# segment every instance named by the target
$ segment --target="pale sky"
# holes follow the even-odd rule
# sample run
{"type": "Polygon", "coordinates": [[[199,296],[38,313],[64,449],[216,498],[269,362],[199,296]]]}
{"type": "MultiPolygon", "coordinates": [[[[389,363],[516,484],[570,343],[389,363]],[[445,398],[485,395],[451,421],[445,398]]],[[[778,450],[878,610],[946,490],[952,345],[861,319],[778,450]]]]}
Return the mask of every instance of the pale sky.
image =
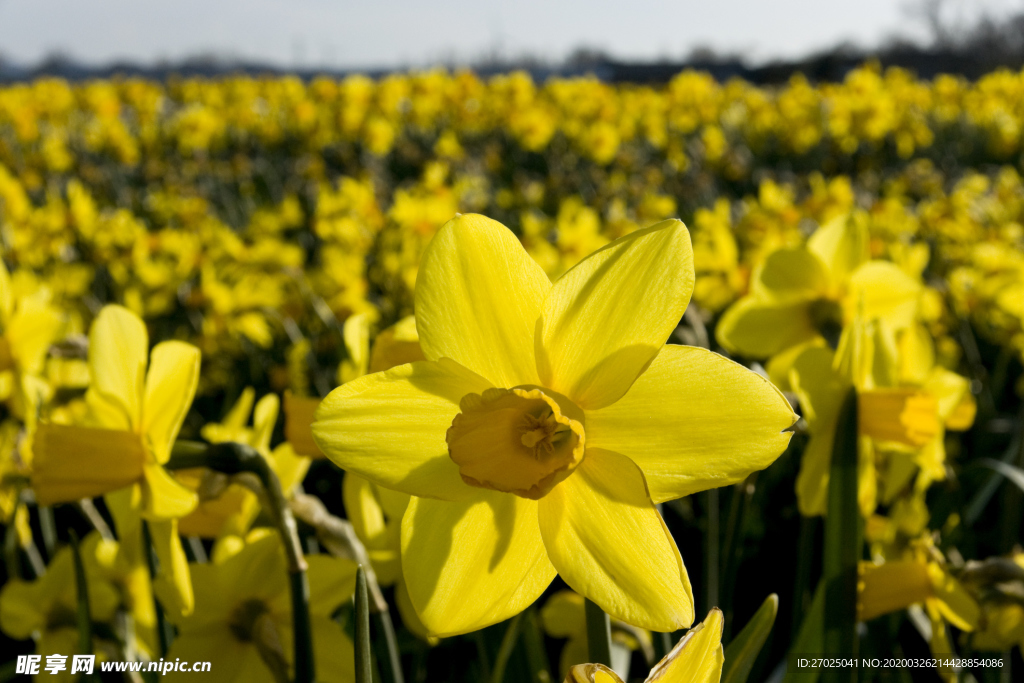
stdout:
{"type": "MultiPolygon", "coordinates": [[[[621,59],[680,59],[699,45],[740,53],[752,62],[799,57],[847,40],[870,48],[892,34],[924,37],[924,24],[907,11],[925,0],[637,0],[614,2],[603,0],[375,0],[356,2],[313,0],[0,0],[0,56],[28,66],[57,51],[94,66],[125,60],[146,64],[209,53],[286,67],[373,68],[424,66],[440,62],[470,62],[495,52],[506,57],[532,55],[557,61],[579,46],[599,48],[621,59]]],[[[1024,0],[946,0],[949,17],[975,17],[984,9],[993,14],[1024,8],[1024,0]]]]}

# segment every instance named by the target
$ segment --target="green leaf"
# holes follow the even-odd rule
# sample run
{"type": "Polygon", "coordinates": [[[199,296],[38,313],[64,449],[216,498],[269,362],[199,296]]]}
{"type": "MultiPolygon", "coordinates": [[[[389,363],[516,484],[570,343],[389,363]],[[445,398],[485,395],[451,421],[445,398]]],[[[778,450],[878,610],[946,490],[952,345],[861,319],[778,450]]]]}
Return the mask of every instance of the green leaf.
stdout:
{"type": "Polygon", "coordinates": [[[778,609],[778,594],[770,594],[744,628],[725,649],[723,673],[720,683],[745,683],[758,655],[773,627],[778,609]]]}
{"type": "MultiPolygon", "coordinates": [[[[825,586],[824,603],[824,655],[855,657],[857,644],[856,632],[857,566],[860,555],[861,522],[858,501],[858,403],[856,391],[851,389],[844,401],[837,423],[830,471],[827,516],[825,523],[825,542],[822,580],[825,586]]],[[[825,674],[826,679],[842,680],[852,674],[852,669],[848,672],[831,671],[825,674]]]]}
{"type": "Polygon", "coordinates": [[[587,598],[585,604],[585,611],[588,645],[588,657],[592,663],[602,664],[611,667],[611,635],[610,618],[602,609],[587,598]]]}
{"type": "Polygon", "coordinates": [[[798,657],[821,657],[824,653],[825,590],[825,580],[819,583],[804,620],[787,656],[788,666],[786,680],[791,680],[797,677],[803,683],[816,683],[821,669],[811,668],[799,671],[793,669],[793,662],[798,657]]]}
{"type": "Polygon", "coordinates": [[[979,465],[992,469],[1001,474],[1007,479],[1013,483],[1024,492],[1024,470],[1014,465],[1002,461],[989,458],[983,458],[975,462],[979,465]]]}

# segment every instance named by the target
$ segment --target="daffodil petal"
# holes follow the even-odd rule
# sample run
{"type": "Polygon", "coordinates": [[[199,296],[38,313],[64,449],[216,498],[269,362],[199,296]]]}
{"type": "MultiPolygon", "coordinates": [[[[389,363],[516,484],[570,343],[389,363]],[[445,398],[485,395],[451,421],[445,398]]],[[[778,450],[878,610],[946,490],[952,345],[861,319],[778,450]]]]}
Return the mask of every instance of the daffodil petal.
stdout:
{"type": "Polygon", "coordinates": [[[703,348],[667,345],[622,399],[604,409],[586,412],[587,451],[596,447],[624,454],[641,468],[653,502],[661,502],[736,482],[772,463],[786,449],[792,434],[786,431],[798,418],[783,395],[766,379],[734,362],[703,348]]]}
{"type": "Polygon", "coordinates": [[[355,679],[354,647],[350,638],[336,621],[326,616],[314,615],[311,620],[312,633],[314,649],[314,660],[316,671],[316,680],[325,683],[352,683],[355,679]]]}
{"type": "Polygon", "coordinates": [[[437,362],[421,361],[359,378],[334,390],[317,408],[313,430],[314,438],[321,450],[340,467],[386,487],[422,497],[453,499],[469,496],[470,488],[462,481],[457,465],[449,458],[445,435],[459,409],[459,400],[468,393],[480,393],[491,386],[482,377],[451,360],[443,359],[437,362]]]}
{"type": "Polygon", "coordinates": [[[346,516],[360,540],[369,549],[376,549],[381,548],[386,536],[387,529],[384,515],[384,511],[374,495],[373,484],[361,476],[348,472],[344,476],[342,484],[342,493],[346,516]]]}
{"type": "Polygon", "coordinates": [[[136,433],[125,431],[43,423],[36,430],[33,447],[34,454],[32,479],[38,502],[44,505],[75,501],[100,495],[126,487],[142,478],[146,457],[142,441],[136,433]]]}
{"type": "Polygon", "coordinates": [[[6,323],[13,309],[14,303],[14,295],[9,272],[4,264],[0,260],[0,322],[6,323]]]}
{"type": "Polygon", "coordinates": [[[537,502],[504,493],[479,490],[471,500],[448,502],[412,497],[402,523],[402,563],[405,582],[412,603],[423,624],[432,635],[446,636],[471,632],[514,616],[534,602],[555,577],[555,570],[548,560],[537,524],[537,502]]]}
{"type": "Polygon", "coordinates": [[[159,572],[154,582],[154,589],[168,611],[187,616],[193,611],[195,605],[194,596],[187,558],[182,547],[177,527],[177,520],[150,521],[149,525],[153,546],[159,562],[159,572]]]}
{"type": "Polygon", "coordinates": [[[269,448],[280,407],[280,399],[273,393],[265,395],[256,405],[253,415],[253,432],[251,445],[260,452],[269,452],[269,448]]]}
{"type": "Polygon", "coordinates": [[[597,409],[609,405],[622,396],[656,355],[683,316],[694,286],[693,254],[688,231],[679,220],[668,220],[621,237],[590,255],[558,279],[548,293],[537,329],[537,364],[542,384],[567,396],[585,409],[597,409]]]}
{"type": "Polygon", "coordinates": [[[645,683],[719,683],[724,663],[724,652],[721,641],[724,624],[723,613],[714,607],[703,622],[686,633],[673,649],[651,672],[645,683]]]}
{"type": "Polygon", "coordinates": [[[845,379],[833,370],[833,351],[823,347],[814,347],[806,350],[794,363],[791,373],[791,382],[800,402],[801,411],[809,425],[811,437],[804,451],[796,484],[799,511],[805,516],[825,515],[832,450],[838,416],[849,386],[845,379]]]}
{"type": "Polygon", "coordinates": [[[43,362],[50,345],[57,335],[61,325],[61,319],[58,311],[48,306],[31,306],[21,308],[12,317],[6,326],[5,333],[12,355],[17,361],[22,371],[37,374],[42,370],[43,362]]]}
{"type": "Polygon", "coordinates": [[[499,223],[483,216],[469,214],[457,216],[441,227],[423,253],[417,277],[415,292],[416,323],[423,352],[428,360],[450,358],[501,387],[538,383],[534,352],[534,331],[544,298],[551,285],[543,270],[527,253],[513,233],[499,223]]]}
{"type": "Polygon", "coordinates": [[[308,456],[322,458],[323,455],[313,438],[311,428],[315,413],[321,402],[320,398],[302,397],[295,396],[290,392],[285,392],[284,401],[285,423],[284,427],[286,439],[291,443],[298,454],[308,456]]]}
{"type": "Polygon", "coordinates": [[[44,628],[46,624],[46,616],[42,610],[37,589],[37,584],[20,580],[16,578],[7,582],[0,591],[0,629],[9,636],[15,639],[21,640],[30,638],[35,630],[44,628]]]}
{"type": "Polygon", "coordinates": [[[783,248],[774,251],[767,256],[751,286],[755,296],[780,302],[785,301],[814,299],[825,294],[829,287],[829,276],[826,267],[819,257],[808,249],[800,248],[783,248]]]}
{"type": "Polygon", "coordinates": [[[124,411],[132,428],[139,428],[147,362],[148,336],[145,326],[139,317],[124,307],[116,305],[108,305],[103,308],[93,323],[89,335],[89,362],[92,381],[92,388],[124,411]]]}
{"type": "Polygon", "coordinates": [[[190,407],[198,385],[200,365],[200,350],[194,346],[180,341],[167,341],[156,345],[151,354],[149,370],[146,379],[142,421],[142,427],[157,462],[163,464],[169,459],[171,446],[190,407]]]}
{"type": "MultiPolygon", "coordinates": [[[[939,418],[945,422],[953,415],[957,408],[965,399],[971,400],[970,387],[970,381],[965,377],[941,367],[935,367],[929,375],[924,385],[925,390],[937,401],[939,418]]],[[[965,426],[970,427],[970,420],[965,426]]],[[[969,414],[973,417],[973,409],[969,414]]]]}
{"type": "Polygon", "coordinates": [[[753,358],[766,358],[782,352],[793,346],[813,339],[819,335],[810,315],[810,301],[773,302],[747,296],[728,309],[721,318],[716,329],[716,337],[722,347],[730,352],[753,358]]]}
{"type": "Polygon", "coordinates": [[[271,453],[272,468],[280,481],[282,488],[286,495],[290,494],[296,486],[303,482],[311,464],[311,459],[297,454],[291,444],[286,442],[277,446],[271,453]]]}
{"type": "Polygon", "coordinates": [[[287,566],[280,537],[271,529],[261,528],[252,531],[247,535],[244,546],[233,554],[224,553],[223,564],[219,573],[221,585],[235,595],[247,598],[258,598],[270,604],[279,599],[286,607],[289,599],[287,587],[287,566]]]}
{"type": "Polygon", "coordinates": [[[851,274],[847,302],[849,318],[859,310],[865,321],[880,317],[894,330],[900,330],[910,326],[914,321],[922,288],[921,284],[893,263],[878,261],[871,261],[863,265],[851,274]]]}
{"type": "Polygon", "coordinates": [[[146,519],[157,520],[177,519],[189,514],[195,509],[198,503],[198,495],[179,482],[161,466],[153,463],[147,463],[144,467],[144,473],[142,491],[142,514],[146,519]]]}
{"type": "Polygon", "coordinates": [[[936,564],[931,564],[928,569],[932,581],[934,593],[934,607],[941,613],[943,617],[958,629],[967,632],[977,629],[981,615],[981,611],[976,601],[966,589],[953,577],[936,564]]]}
{"type": "Polygon", "coordinates": [[[836,217],[820,227],[808,240],[807,245],[808,249],[817,255],[826,266],[832,278],[833,284],[843,283],[850,273],[866,261],[869,255],[868,229],[864,214],[855,212],[836,217]]]}
{"type": "Polygon", "coordinates": [[[582,596],[572,591],[562,590],[548,598],[540,612],[541,621],[545,632],[549,635],[556,638],[568,638],[574,636],[585,636],[586,632],[585,623],[585,602],[582,596]]]}
{"type": "Polygon", "coordinates": [[[674,540],[647,494],[641,469],[625,456],[609,451],[588,448],[586,456],[575,472],[540,501],[539,515],[541,532],[548,555],[559,574],[573,590],[592,600],[611,616],[639,627],[666,632],[689,626],[693,620],[693,599],[689,580],[674,540]]]}
{"type": "Polygon", "coordinates": [[[357,565],[351,560],[325,555],[311,555],[306,558],[308,566],[307,574],[310,590],[309,602],[311,613],[315,615],[329,617],[343,604],[352,599],[355,588],[357,565]]]}
{"type": "MultiPolygon", "coordinates": [[[[167,661],[174,661],[178,659],[191,662],[231,662],[230,666],[223,666],[221,671],[217,673],[217,678],[225,683],[277,683],[274,675],[260,657],[257,648],[251,643],[242,641],[232,635],[229,629],[223,628],[190,629],[178,634],[167,653],[167,661]]],[[[161,679],[171,683],[193,681],[198,677],[193,673],[171,671],[165,676],[161,675],[161,679]]]]}

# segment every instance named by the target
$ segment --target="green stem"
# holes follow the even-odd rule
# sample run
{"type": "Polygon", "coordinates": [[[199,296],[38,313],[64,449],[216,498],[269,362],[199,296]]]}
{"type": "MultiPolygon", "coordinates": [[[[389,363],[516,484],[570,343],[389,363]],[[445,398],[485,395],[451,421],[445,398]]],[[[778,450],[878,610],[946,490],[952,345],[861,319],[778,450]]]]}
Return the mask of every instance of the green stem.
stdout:
{"type": "Polygon", "coordinates": [[[791,634],[791,639],[795,638],[803,622],[809,599],[811,595],[810,585],[811,573],[811,558],[813,558],[815,534],[818,521],[818,517],[805,517],[801,516],[797,551],[796,574],[793,596],[791,634]]]}
{"type": "Polygon", "coordinates": [[[611,635],[610,618],[603,610],[589,599],[585,599],[585,610],[588,645],[588,657],[591,663],[596,663],[611,667],[611,635]]]}
{"type": "Polygon", "coordinates": [[[43,505],[37,507],[43,543],[43,547],[46,554],[47,561],[52,561],[56,551],[57,537],[55,521],[52,507],[43,505]]]}
{"type": "MultiPolygon", "coordinates": [[[[824,649],[826,656],[855,657],[857,653],[856,622],[857,567],[860,551],[860,517],[857,498],[858,490],[858,410],[856,390],[851,388],[844,401],[838,421],[833,448],[829,482],[828,513],[826,525],[824,563],[825,598],[824,623],[824,649]]],[[[821,673],[824,683],[854,679],[856,668],[847,669],[826,669],[821,673]]]]}
{"type": "Polygon", "coordinates": [[[481,670],[480,680],[490,680],[490,666],[489,655],[486,641],[482,630],[473,632],[473,639],[476,647],[481,670]]]}
{"type": "Polygon", "coordinates": [[[80,654],[91,654],[93,650],[93,638],[91,614],[88,591],[88,584],[83,561],[81,555],[78,534],[73,528],[69,532],[74,568],[77,603],[77,625],[79,636],[79,648],[80,654]]]}
{"type": "Polygon", "coordinates": [[[655,662],[659,662],[672,650],[672,634],[665,632],[651,632],[654,653],[654,658],[655,662]]]}
{"type": "Polygon", "coordinates": [[[705,612],[718,605],[719,601],[720,542],[719,490],[714,488],[706,491],[705,496],[707,511],[706,554],[706,590],[707,602],[705,612]]]}
{"type": "Polygon", "coordinates": [[[507,665],[518,639],[520,623],[523,615],[521,612],[510,620],[500,645],[490,679],[491,683],[502,683],[507,665]]]}
{"type": "Polygon", "coordinates": [[[302,551],[297,525],[276,475],[265,458],[249,445],[230,442],[209,445],[193,442],[179,441],[173,446],[171,459],[164,465],[168,470],[204,467],[230,475],[248,472],[257,475],[262,485],[269,513],[281,538],[287,560],[291,592],[295,662],[295,683],[313,683],[315,669],[309,608],[309,588],[306,573],[307,567],[302,551]]]}
{"type": "MultiPolygon", "coordinates": [[[[745,481],[733,487],[729,514],[726,526],[725,543],[725,554],[722,568],[723,584],[728,587],[733,587],[735,583],[735,578],[741,558],[741,552],[744,533],[746,516],[757,475],[756,471],[748,477],[745,481]]],[[[728,641],[731,632],[732,620],[733,593],[730,589],[726,594],[721,596],[721,605],[725,618],[725,628],[722,639],[728,641]]]]}
{"type": "Polygon", "coordinates": [[[100,535],[104,540],[114,540],[114,534],[95,506],[91,499],[86,498],[79,501],[76,505],[77,508],[82,515],[100,535]]]}
{"type": "Polygon", "coordinates": [[[521,627],[523,631],[523,640],[525,647],[527,659],[531,674],[531,682],[536,683],[551,683],[552,678],[535,607],[532,606],[526,610],[521,627]]]}
{"type": "MultiPolygon", "coordinates": [[[[158,639],[159,653],[162,658],[166,656],[170,643],[169,627],[161,604],[156,598],[154,593],[153,598],[156,621],[156,628],[158,639]]],[[[155,581],[157,574],[157,560],[148,522],[142,521],[143,546],[151,582],[155,581]]]]}
{"type": "Polygon", "coordinates": [[[372,663],[369,612],[369,602],[365,571],[361,565],[357,568],[355,595],[355,677],[356,683],[372,683],[372,663]]]}

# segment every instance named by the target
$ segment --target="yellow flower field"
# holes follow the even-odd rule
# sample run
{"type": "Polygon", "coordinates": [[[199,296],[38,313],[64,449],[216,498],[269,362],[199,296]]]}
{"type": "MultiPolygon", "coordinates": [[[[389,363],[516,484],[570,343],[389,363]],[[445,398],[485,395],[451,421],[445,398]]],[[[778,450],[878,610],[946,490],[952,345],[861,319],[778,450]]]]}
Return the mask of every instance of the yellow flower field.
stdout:
{"type": "MultiPolygon", "coordinates": [[[[85,681],[71,657],[92,654],[103,679],[136,663],[142,677],[197,678],[178,662],[209,662],[213,681],[572,681],[782,681],[801,657],[920,658],[945,681],[1012,681],[1024,671],[1024,411],[1024,72],[996,71],[974,82],[948,75],[929,80],[867,63],[836,84],[797,77],[775,88],[685,71],[661,86],[435,71],[365,78],[234,77],[27,82],[0,86],[0,509],[5,530],[0,681],[24,674],[85,681]]],[[[799,671],[801,680],[850,680],[850,670],[799,671]]],[[[860,680],[892,680],[892,670],[866,667],[860,680]]]]}

